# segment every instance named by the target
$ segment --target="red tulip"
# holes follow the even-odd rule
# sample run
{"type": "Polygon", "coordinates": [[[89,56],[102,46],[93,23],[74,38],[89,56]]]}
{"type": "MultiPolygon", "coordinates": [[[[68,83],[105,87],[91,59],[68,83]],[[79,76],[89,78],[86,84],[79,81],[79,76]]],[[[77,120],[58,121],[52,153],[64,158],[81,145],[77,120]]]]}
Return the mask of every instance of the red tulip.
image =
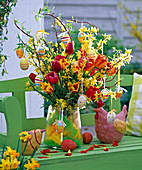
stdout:
{"type": "Polygon", "coordinates": [[[90,74],[90,76],[95,75],[93,74],[97,73],[98,69],[96,69],[96,68],[92,70],[90,74]]]}
{"type": "Polygon", "coordinates": [[[47,74],[46,79],[49,83],[53,84],[57,84],[59,78],[57,73],[55,71],[51,71],[51,72],[47,74]]]}
{"type": "Polygon", "coordinates": [[[52,62],[52,70],[56,72],[57,73],[61,71],[61,66],[59,62],[60,61],[55,60],[53,61],[52,62]]]}
{"type": "Polygon", "coordinates": [[[29,77],[34,84],[35,82],[35,78],[37,75],[33,73],[32,72],[29,76],[29,77]]]}
{"type": "Polygon", "coordinates": [[[99,88],[97,88],[94,86],[90,86],[88,90],[86,92],[87,97],[93,99],[91,100],[95,100],[95,98],[94,94],[100,93],[99,92],[99,88]]]}
{"type": "Polygon", "coordinates": [[[99,99],[99,101],[97,103],[97,107],[99,108],[103,106],[104,105],[104,101],[103,103],[101,99],[99,99]]]}
{"type": "Polygon", "coordinates": [[[66,48],[65,53],[67,53],[69,55],[73,54],[74,50],[74,42],[72,41],[73,42],[69,42],[66,48]]]}
{"type": "Polygon", "coordinates": [[[65,59],[65,56],[63,56],[57,55],[56,57],[55,55],[55,60],[60,61],[61,59],[65,59]]]}
{"type": "Polygon", "coordinates": [[[83,68],[83,66],[86,71],[89,67],[89,61],[88,63],[89,60],[85,57],[81,57],[79,60],[79,64],[78,64],[80,68],[83,68]]]}
{"type": "Polygon", "coordinates": [[[81,57],[85,56],[86,54],[86,50],[82,50],[82,46],[80,49],[81,53],[81,57]]]}

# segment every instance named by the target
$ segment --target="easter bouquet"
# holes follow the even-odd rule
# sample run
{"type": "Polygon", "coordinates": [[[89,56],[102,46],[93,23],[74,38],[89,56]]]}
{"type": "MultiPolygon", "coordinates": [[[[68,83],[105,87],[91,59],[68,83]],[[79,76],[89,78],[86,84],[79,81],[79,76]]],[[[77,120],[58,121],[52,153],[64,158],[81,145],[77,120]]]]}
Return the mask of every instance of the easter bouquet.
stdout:
{"type": "Polygon", "coordinates": [[[34,17],[38,20],[46,15],[51,16],[54,20],[52,27],[55,32],[56,42],[48,41],[48,33],[43,30],[39,30],[33,35],[22,26],[21,28],[15,19],[15,24],[22,34],[24,34],[29,37],[29,41],[26,44],[22,39],[20,35],[18,37],[20,42],[17,45],[17,55],[21,58],[20,65],[21,69],[26,70],[30,65],[35,68],[34,72],[29,75],[30,80],[27,84],[27,86],[32,88],[40,94],[45,99],[49,102],[52,107],[48,113],[47,120],[47,130],[45,136],[45,144],[52,146],[60,146],[62,139],[71,139],[75,141],[77,145],[81,144],[82,140],[80,132],[79,108],[84,108],[89,102],[102,102],[110,96],[113,98],[121,97],[123,91],[120,86],[120,76],[113,86],[117,86],[117,90],[113,92],[109,88],[111,87],[105,87],[105,83],[114,79],[117,73],[120,75],[120,68],[130,61],[132,57],[131,50],[125,49],[125,52],[113,48],[113,59],[103,53],[103,46],[111,39],[111,35],[103,34],[104,38],[98,41],[96,38],[99,33],[99,29],[95,26],[85,21],[78,21],[72,18],[64,24],[61,19],[61,16],[56,17],[52,11],[47,7],[39,10],[38,14],[34,17]],[[72,23],[80,23],[81,27],[78,31],[78,40],[80,43],[80,49],[78,50],[74,49],[74,42],[72,38],[73,28],[72,23]],[[26,51],[28,55],[26,58],[26,51]],[[96,48],[93,48],[95,44],[96,48]]]}

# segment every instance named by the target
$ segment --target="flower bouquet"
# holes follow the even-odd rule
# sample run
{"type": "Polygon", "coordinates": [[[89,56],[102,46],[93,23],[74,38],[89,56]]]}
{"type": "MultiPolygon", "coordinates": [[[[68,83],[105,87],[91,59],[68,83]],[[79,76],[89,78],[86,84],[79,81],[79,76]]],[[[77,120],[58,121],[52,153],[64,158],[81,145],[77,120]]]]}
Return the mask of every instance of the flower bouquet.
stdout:
{"type": "Polygon", "coordinates": [[[126,49],[124,53],[121,51],[113,48],[113,59],[103,53],[103,46],[111,39],[111,35],[103,34],[103,39],[97,41],[95,37],[99,34],[99,30],[96,26],[84,21],[78,21],[72,18],[64,24],[61,20],[61,16],[56,17],[50,8],[46,7],[39,10],[39,12],[35,17],[40,23],[40,19],[46,15],[51,16],[54,20],[52,27],[54,29],[57,42],[49,41],[47,35],[49,34],[43,30],[39,30],[33,35],[23,27],[18,26],[18,21],[15,20],[15,25],[20,31],[20,32],[29,37],[29,41],[26,43],[22,40],[21,36],[18,36],[20,42],[17,45],[18,57],[21,58],[20,65],[21,69],[26,70],[30,65],[35,68],[34,72],[29,75],[31,81],[27,82],[27,86],[32,88],[40,94],[45,99],[49,102],[51,106],[48,112],[45,139],[45,144],[52,146],[60,146],[63,139],[71,139],[75,141],[78,147],[82,142],[82,137],[80,131],[81,125],[79,117],[79,108],[81,109],[91,102],[105,101],[110,96],[113,98],[121,97],[123,91],[120,86],[120,68],[131,61],[132,55],[130,55],[131,51],[126,49]],[[74,49],[74,42],[72,38],[73,28],[72,23],[80,23],[81,27],[78,31],[78,40],[80,43],[80,50],[74,49]],[[118,79],[114,85],[117,86],[117,90],[113,92],[110,88],[105,86],[105,83],[114,79],[118,72],[118,79]],[[94,43],[98,47],[94,48],[94,43]],[[84,26],[83,24],[88,24],[88,26],[84,26]],[[28,55],[26,58],[26,51],[28,55]]]}

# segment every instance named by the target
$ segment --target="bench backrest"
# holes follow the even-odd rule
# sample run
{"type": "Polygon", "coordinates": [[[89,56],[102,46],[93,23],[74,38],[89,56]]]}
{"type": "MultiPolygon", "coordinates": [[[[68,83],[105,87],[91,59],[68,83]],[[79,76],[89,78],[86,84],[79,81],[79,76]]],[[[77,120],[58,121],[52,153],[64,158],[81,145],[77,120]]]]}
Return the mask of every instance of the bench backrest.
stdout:
{"type": "MultiPolygon", "coordinates": [[[[28,77],[24,77],[26,78],[21,78],[17,79],[2,81],[0,83],[0,93],[7,93],[12,92],[12,97],[10,97],[0,98],[0,112],[4,113],[5,115],[7,126],[7,135],[0,135],[0,141],[4,141],[0,144],[1,147],[6,140],[7,145],[9,143],[14,146],[16,142],[12,141],[14,136],[14,138],[17,138],[18,133],[24,130],[39,129],[37,128],[43,129],[45,128],[46,122],[46,118],[33,118],[27,119],[26,116],[26,111],[25,92],[28,91],[25,87],[26,87],[26,84],[29,79],[28,77]]],[[[94,117],[95,113],[90,113],[92,114],[82,114],[81,117],[81,122],[82,126],[94,125],[94,117]]],[[[132,86],[133,82],[133,76],[131,75],[121,75],[121,80],[122,78],[121,86],[132,86]]],[[[114,109],[116,109],[118,113],[121,110],[120,99],[115,100],[114,98],[112,102],[113,108],[114,109]]],[[[106,83],[106,88],[107,86],[109,87],[114,85],[117,80],[116,81],[116,77],[113,81],[106,83]]],[[[110,108],[111,104],[109,101],[109,106],[110,108]]],[[[111,89],[114,90],[114,87],[111,89]]]]}

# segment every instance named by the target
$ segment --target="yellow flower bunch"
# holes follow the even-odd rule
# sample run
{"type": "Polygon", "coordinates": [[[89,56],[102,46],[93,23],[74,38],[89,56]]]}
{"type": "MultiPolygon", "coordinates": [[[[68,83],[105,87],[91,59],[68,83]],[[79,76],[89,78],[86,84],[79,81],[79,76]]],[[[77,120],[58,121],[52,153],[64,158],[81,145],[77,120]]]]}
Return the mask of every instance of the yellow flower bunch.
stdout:
{"type": "MultiPolygon", "coordinates": [[[[26,49],[28,53],[28,58],[29,62],[34,68],[34,73],[31,73],[29,76],[31,80],[30,85],[33,89],[43,96],[53,107],[59,105],[63,108],[70,106],[74,107],[78,105],[78,101],[81,94],[84,95],[88,103],[91,101],[97,102],[101,99],[103,101],[106,96],[112,95],[110,96],[117,98],[116,92],[110,92],[104,96],[104,92],[101,92],[106,88],[105,84],[110,81],[113,80],[117,73],[119,73],[121,66],[125,66],[125,64],[129,63],[132,57],[131,53],[132,49],[125,49],[124,53],[121,51],[114,48],[114,54],[112,58],[105,55],[103,51],[103,47],[109,42],[111,38],[111,34],[102,34],[102,39],[98,40],[97,38],[99,30],[97,27],[87,22],[81,22],[73,19],[69,21],[65,24],[62,22],[61,17],[57,17],[53,14],[44,12],[42,14],[39,12],[36,17],[40,17],[40,15],[47,15],[55,19],[54,23],[52,24],[52,28],[55,30],[56,42],[49,41],[47,36],[49,34],[43,30],[39,30],[33,35],[27,35],[30,37],[29,41],[26,45],[26,49]],[[75,49],[74,38],[70,35],[72,35],[72,22],[81,23],[81,27],[78,31],[78,45],[75,49]],[[86,23],[90,25],[90,27],[82,24],[86,23]]],[[[120,80],[118,80],[114,86],[119,85],[120,80]]],[[[20,28],[17,26],[18,30],[20,28]]],[[[21,31],[24,33],[24,30],[21,31]]]]}

